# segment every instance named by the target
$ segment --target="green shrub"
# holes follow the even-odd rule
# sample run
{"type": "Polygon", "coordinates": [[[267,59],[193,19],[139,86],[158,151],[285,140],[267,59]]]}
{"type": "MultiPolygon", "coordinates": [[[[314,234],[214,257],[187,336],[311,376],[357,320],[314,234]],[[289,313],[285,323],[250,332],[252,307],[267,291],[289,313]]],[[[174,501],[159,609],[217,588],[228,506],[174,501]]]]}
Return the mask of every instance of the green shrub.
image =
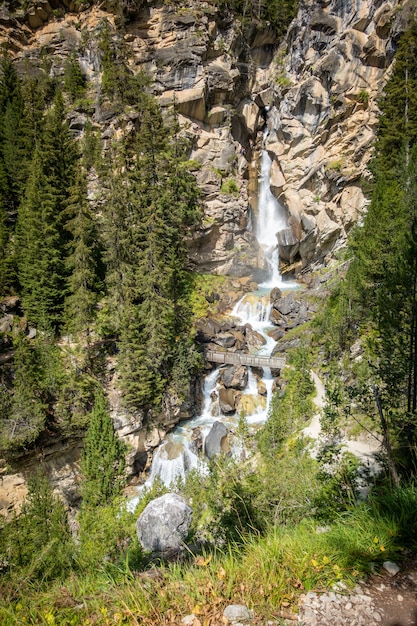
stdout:
{"type": "Polygon", "coordinates": [[[115,572],[114,568],[139,569],[143,562],[142,553],[135,532],[135,523],[137,516],[127,511],[122,505],[121,499],[110,504],[81,510],[79,517],[80,530],[79,535],[79,544],[77,554],[77,564],[83,570],[92,571],[96,568],[103,568],[115,572]]]}
{"type": "Polygon", "coordinates": [[[413,550],[417,545],[417,482],[414,480],[394,488],[386,485],[374,490],[371,494],[370,499],[370,503],[373,509],[377,511],[379,516],[389,521],[390,520],[395,524],[398,539],[413,550]]]}
{"type": "Polygon", "coordinates": [[[220,193],[227,195],[237,196],[239,193],[239,186],[236,180],[232,179],[227,179],[223,181],[221,186],[220,193]]]}

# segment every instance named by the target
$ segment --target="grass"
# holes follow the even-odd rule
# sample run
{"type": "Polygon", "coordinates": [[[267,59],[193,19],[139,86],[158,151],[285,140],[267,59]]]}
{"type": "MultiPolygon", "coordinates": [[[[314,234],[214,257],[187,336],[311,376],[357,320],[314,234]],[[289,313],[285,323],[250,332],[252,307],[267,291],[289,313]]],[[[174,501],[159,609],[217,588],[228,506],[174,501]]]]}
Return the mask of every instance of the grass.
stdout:
{"type": "Polygon", "coordinates": [[[204,624],[220,624],[222,612],[228,603],[242,603],[253,609],[257,615],[267,619],[277,615],[281,608],[294,607],[299,593],[311,590],[320,591],[342,582],[348,587],[369,572],[372,566],[390,558],[397,558],[401,550],[400,542],[405,532],[399,527],[405,523],[408,532],[415,529],[417,490],[414,486],[399,497],[385,494],[377,504],[360,506],[339,517],[326,532],[318,532],[315,521],[311,519],[294,526],[279,526],[271,529],[263,536],[251,536],[238,546],[231,546],[221,551],[208,552],[196,557],[189,555],[185,563],[164,564],[144,572],[132,572],[125,567],[101,568],[95,572],[72,574],[64,581],[57,582],[42,590],[31,584],[19,597],[15,591],[12,596],[5,584],[1,590],[3,599],[0,605],[0,622],[6,626],[26,624],[76,625],[93,624],[101,625],[120,624],[179,624],[183,615],[194,613],[204,624]],[[395,507],[392,515],[387,505],[395,507]]]}

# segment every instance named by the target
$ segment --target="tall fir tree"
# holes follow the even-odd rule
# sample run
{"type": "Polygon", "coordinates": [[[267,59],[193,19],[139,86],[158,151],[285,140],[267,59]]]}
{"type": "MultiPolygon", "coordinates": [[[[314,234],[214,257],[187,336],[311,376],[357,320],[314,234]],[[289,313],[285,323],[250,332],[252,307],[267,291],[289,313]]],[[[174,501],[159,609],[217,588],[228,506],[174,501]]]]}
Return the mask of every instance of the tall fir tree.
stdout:
{"type": "Polygon", "coordinates": [[[63,215],[69,192],[74,180],[77,155],[75,145],[69,134],[68,124],[65,119],[62,94],[57,93],[52,110],[47,115],[41,140],[37,146],[31,165],[25,197],[20,208],[17,226],[18,250],[18,275],[22,290],[23,307],[29,320],[45,328],[58,328],[62,321],[62,315],[66,286],[66,271],[65,267],[66,247],[70,234],[65,230],[63,215]]]}
{"type": "Polygon", "coordinates": [[[73,566],[74,545],[69,528],[65,507],[62,501],[54,495],[45,474],[39,473],[29,477],[28,484],[28,494],[24,502],[19,517],[5,526],[4,539],[5,549],[12,567],[26,567],[26,576],[30,579],[46,581],[62,576],[73,566]]]}
{"type": "Polygon", "coordinates": [[[417,20],[412,17],[408,28],[401,37],[396,52],[393,71],[389,81],[386,85],[380,102],[381,114],[379,119],[376,146],[376,153],[373,162],[373,169],[377,177],[380,175],[391,179],[402,176],[404,160],[408,165],[408,156],[412,147],[417,140],[417,20]],[[403,153],[403,158],[399,157],[403,153]]]}
{"type": "Polygon", "coordinates": [[[85,173],[81,167],[77,174],[76,180],[69,193],[68,203],[64,212],[66,230],[71,234],[71,238],[67,245],[69,254],[66,260],[66,266],[68,271],[67,288],[67,296],[65,302],[65,310],[66,326],[70,332],[79,334],[84,333],[88,338],[94,316],[94,309],[97,302],[98,278],[96,268],[96,260],[98,255],[97,244],[97,235],[87,196],[87,183],[85,173]]]}
{"type": "Polygon", "coordinates": [[[27,162],[25,148],[25,141],[23,125],[24,107],[21,82],[11,61],[7,56],[3,56],[0,63],[0,243],[2,251],[0,262],[0,294],[16,292],[15,244],[14,233],[18,208],[23,194],[27,171],[27,162]]]}
{"type": "Polygon", "coordinates": [[[81,70],[81,68],[77,58],[76,51],[73,50],[66,61],[64,69],[64,89],[70,96],[73,102],[78,98],[80,98],[85,93],[86,85],[86,79],[81,70]]]}
{"type": "Polygon", "coordinates": [[[123,481],[123,476],[125,465],[125,458],[126,446],[115,433],[113,423],[109,413],[108,405],[103,391],[99,390],[96,395],[93,409],[90,416],[89,423],[84,440],[84,446],[82,454],[81,467],[83,478],[81,489],[83,500],[83,509],[92,508],[110,503],[120,492],[123,481]]]}
{"type": "Polygon", "coordinates": [[[195,219],[197,194],[195,181],[185,168],[186,156],[184,149],[174,139],[174,129],[167,126],[155,101],[150,98],[141,114],[141,124],[129,173],[130,195],[129,211],[126,217],[126,229],[131,242],[128,263],[129,270],[127,283],[129,304],[125,310],[126,314],[121,328],[120,343],[121,382],[127,405],[148,409],[160,407],[164,390],[171,380],[176,358],[188,342],[189,319],[187,315],[186,296],[184,232],[187,224],[195,219]]]}
{"type": "Polygon", "coordinates": [[[24,103],[22,95],[21,82],[11,61],[8,57],[4,56],[1,61],[0,96],[0,157],[2,161],[7,182],[4,199],[9,217],[15,219],[25,180],[25,168],[26,164],[23,151],[24,140],[21,128],[24,109],[24,103]]]}
{"type": "MultiPolygon", "coordinates": [[[[13,392],[10,396],[10,401],[2,407],[4,412],[0,416],[0,432],[1,448],[6,449],[14,449],[32,444],[38,437],[44,428],[47,417],[47,406],[43,392],[44,385],[43,383],[44,369],[39,357],[39,353],[35,346],[32,346],[26,337],[19,335],[14,340],[15,353],[14,358],[14,377],[13,392]]],[[[4,388],[2,392],[8,395],[8,391],[4,388]]]]}

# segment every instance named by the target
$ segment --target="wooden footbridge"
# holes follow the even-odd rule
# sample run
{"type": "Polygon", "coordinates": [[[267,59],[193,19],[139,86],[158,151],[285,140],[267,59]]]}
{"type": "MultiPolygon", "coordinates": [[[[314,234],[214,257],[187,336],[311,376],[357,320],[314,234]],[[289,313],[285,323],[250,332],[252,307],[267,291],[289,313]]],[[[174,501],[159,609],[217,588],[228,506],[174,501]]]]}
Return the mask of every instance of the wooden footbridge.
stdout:
{"type": "Polygon", "coordinates": [[[277,369],[281,370],[285,365],[286,360],[282,357],[256,356],[238,353],[207,350],[205,356],[209,362],[222,364],[245,365],[255,367],[268,367],[272,369],[277,369]]]}

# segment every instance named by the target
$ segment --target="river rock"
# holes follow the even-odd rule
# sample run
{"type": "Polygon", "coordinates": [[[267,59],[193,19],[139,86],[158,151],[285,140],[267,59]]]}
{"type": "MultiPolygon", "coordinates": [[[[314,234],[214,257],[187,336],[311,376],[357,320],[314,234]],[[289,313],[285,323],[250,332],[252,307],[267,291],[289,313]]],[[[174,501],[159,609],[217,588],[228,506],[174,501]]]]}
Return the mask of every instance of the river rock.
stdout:
{"type": "Polygon", "coordinates": [[[221,325],[217,321],[210,318],[200,318],[196,323],[197,340],[204,343],[207,343],[213,340],[217,333],[221,332],[221,325]]]}
{"type": "Polygon", "coordinates": [[[236,390],[231,388],[227,389],[222,387],[219,392],[219,401],[221,410],[223,414],[228,414],[236,412],[236,406],[241,396],[240,392],[236,390]]]}
{"type": "Polygon", "coordinates": [[[257,382],[258,394],[262,396],[267,396],[267,390],[265,382],[261,379],[260,378],[257,382]]]}
{"type": "Polygon", "coordinates": [[[198,455],[201,451],[203,447],[203,443],[202,432],[200,427],[197,427],[192,430],[191,445],[191,447],[194,453],[198,455]]]}
{"type": "Polygon", "coordinates": [[[247,384],[248,380],[248,369],[244,366],[237,366],[228,366],[221,370],[220,380],[226,388],[233,388],[239,390],[244,390],[247,384]]]}
{"type": "Polygon", "coordinates": [[[270,295],[270,302],[273,304],[277,301],[282,297],[282,291],[277,287],[275,287],[271,290],[270,295]]]}
{"type": "Polygon", "coordinates": [[[228,333],[224,332],[218,334],[214,337],[212,341],[219,346],[226,349],[230,348],[234,346],[236,342],[236,339],[232,333],[228,333]]]}
{"type": "Polygon", "coordinates": [[[270,337],[275,341],[277,341],[283,337],[285,333],[284,332],[284,331],[278,328],[270,330],[267,334],[270,337]]]}
{"type": "Polygon", "coordinates": [[[144,550],[152,552],[158,552],[177,551],[182,549],[190,528],[192,517],[192,510],[183,498],[173,493],[167,493],[149,503],[139,517],[136,524],[137,535],[140,543],[144,550]]]}
{"type": "Polygon", "coordinates": [[[230,453],[230,445],[227,439],[229,431],[222,422],[216,421],[213,425],[205,440],[204,446],[206,458],[211,459],[216,455],[223,453],[230,453]]]}
{"type": "Polygon", "coordinates": [[[245,336],[246,342],[248,349],[252,349],[256,351],[260,349],[266,342],[265,338],[257,331],[252,328],[248,323],[245,328],[245,336]]]}
{"type": "Polygon", "coordinates": [[[267,401],[264,395],[245,394],[240,397],[236,408],[239,415],[243,417],[247,417],[261,411],[265,411],[267,401]]]}
{"type": "Polygon", "coordinates": [[[280,314],[285,316],[291,313],[296,313],[299,311],[300,305],[294,298],[294,294],[290,294],[273,302],[273,308],[277,310],[280,314]]]}

